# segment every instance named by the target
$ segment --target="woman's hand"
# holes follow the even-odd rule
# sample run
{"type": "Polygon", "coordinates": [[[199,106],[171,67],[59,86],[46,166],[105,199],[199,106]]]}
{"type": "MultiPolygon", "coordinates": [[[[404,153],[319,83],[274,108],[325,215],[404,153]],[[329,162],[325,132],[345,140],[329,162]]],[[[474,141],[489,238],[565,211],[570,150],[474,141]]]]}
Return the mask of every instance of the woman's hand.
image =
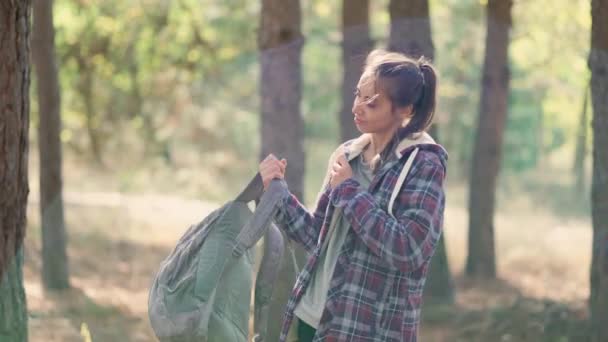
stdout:
{"type": "Polygon", "coordinates": [[[285,171],[287,164],[286,159],[278,160],[273,154],[269,154],[259,165],[259,171],[263,181],[264,186],[264,190],[266,190],[268,186],[273,179],[284,179],[285,171]]]}
{"type": "Polygon", "coordinates": [[[336,187],[340,184],[347,179],[352,177],[353,173],[349,163],[343,154],[340,154],[333,166],[330,172],[330,185],[332,189],[336,187]]]}

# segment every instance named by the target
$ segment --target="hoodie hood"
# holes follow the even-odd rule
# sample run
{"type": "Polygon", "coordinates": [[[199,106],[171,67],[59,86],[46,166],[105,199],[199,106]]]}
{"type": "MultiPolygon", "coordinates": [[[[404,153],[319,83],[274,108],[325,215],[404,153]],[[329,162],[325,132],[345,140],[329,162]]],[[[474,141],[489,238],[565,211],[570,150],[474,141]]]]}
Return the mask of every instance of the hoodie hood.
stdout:
{"type": "MultiPolygon", "coordinates": [[[[404,155],[408,154],[412,150],[417,147],[421,150],[429,151],[437,155],[444,167],[446,166],[448,155],[446,150],[440,145],[426,132],[418,133],[413,137],[404,138],[400,142],[395,150],[395,155],[399,160],[404,155]]],[[[361,154],[364,149],[371,141],[371,134],[367,133],[354,139],[348,144],[345,147],[344,153],[349,161],[361,154]]]]}

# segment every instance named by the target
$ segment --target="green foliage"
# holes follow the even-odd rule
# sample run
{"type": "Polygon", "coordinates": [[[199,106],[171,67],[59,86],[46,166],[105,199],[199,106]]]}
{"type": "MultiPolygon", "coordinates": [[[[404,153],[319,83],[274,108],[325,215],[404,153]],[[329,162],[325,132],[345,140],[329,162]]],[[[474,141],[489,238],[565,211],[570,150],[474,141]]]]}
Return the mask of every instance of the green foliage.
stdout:
{"type": "Polygon", "coordinates": [[[503,163],[507,166],[509,171],[522,171],[532,169],[538,164],[540,152],[539,133],[541,129],[543,111],[541,105],[535,98],[540,95],[531,92],[517,89],[513,89],[510,94],[509,103],[509,113],[504,141],[504,152],[503,163]]]}
{"type": "MultiPolygon", "coordinates": [[[[200,167],[203,161],[216,163],[215,153],[227,153],[227,160],[240,160],[242,166],[253,167],[259,156],[259,91],[257,38],[260,4],[243,0],[110,1],[57,0],[55,4],[56,41],[62,89],[63,142],[68,154],[91,156],[93,139],[98,141],[101,156],[112,168],[120,170],[160,164],[176,169],[200,167]]],[[[539,166],[541,161],[566,149],[573,150],[583,88],[588,77],[586,62],[590,24],[588,1],[516,1],[510,50],[511,88],[503,167],[510,174],[516,175],[539,166]]],[[[480,80],[485,44],[485,2],[478,0],[432,0],[431,5],[432,32],[436,50],[436,63],[440,72],[438,119],[441,141],[450,152],[451,170],[466,176],[471,155],[479,110],[480,80]]],[[[301,106],[307,140],[337,144],[342,74],[340,42],[341,2],[302,1],[302,29],[306,39],[302,59],[303,94],[301,106]]],[[[371,2],[371,33],[377,47],[385,46],[389,30],[388,0],[371,2]]],[[[139,171],[123,172],[123,188],[127,188],[139,171]]],[[[222,163],[205,166],[222,169],[222,163]]],[[[32,125],[37,123],[34,111],[32,125]]]]}

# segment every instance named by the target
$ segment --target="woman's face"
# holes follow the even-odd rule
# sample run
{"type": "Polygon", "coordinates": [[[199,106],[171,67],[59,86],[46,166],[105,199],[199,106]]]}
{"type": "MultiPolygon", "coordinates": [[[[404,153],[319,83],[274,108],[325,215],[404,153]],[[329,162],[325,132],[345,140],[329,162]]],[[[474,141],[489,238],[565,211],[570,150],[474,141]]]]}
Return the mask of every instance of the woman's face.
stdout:
{"type": "Polygon", "coordinates": [[[401,126],[406,116],[403,111],[393,111],[391,103],[389,99],[384,92],[378,90],[376,86],[375,77],[372,75],[364,75],[359,80],[355,93],[355,97],[352,110],[355,124],[359,131],[363,133],[374,133],[378,134],[389,133],[401,126]]]}

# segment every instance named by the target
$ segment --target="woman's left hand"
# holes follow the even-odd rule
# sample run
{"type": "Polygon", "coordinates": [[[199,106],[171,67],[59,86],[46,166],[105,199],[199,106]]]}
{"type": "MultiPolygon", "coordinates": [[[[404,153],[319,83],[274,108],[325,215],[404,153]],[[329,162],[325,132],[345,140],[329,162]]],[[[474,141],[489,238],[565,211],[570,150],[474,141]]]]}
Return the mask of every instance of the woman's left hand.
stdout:
{"type": "Polygon", "coordinates": [[[330,174],[331,178],[330,179],[330,185],[332,189],[336,187],[340,184],[347,179],[352,177],[353,173],[351,168],[345,156],[341,154],[333,165],[330,174]]]}

